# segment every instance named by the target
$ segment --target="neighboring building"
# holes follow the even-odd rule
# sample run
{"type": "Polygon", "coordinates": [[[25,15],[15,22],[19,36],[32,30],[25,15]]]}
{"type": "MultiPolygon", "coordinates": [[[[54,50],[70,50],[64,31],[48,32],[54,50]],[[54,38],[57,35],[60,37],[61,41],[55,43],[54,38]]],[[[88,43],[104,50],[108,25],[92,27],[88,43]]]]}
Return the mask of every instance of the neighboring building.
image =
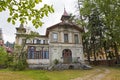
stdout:
{"type": "Polygon", "coordinates": [[[14,43],[12,43],[8,41],[4,44],[4,45],[9,48],[14,49],[14,43]]]}
{"type": "Polygon", "coordinates": [[[0,45],[3,45],[4,43],[3,38],[2,29],[0,27],[0,45]]]}
{"type": "Polygon", "coordinates": [[[0,46],[5,48],[8,53],[12,53],[13,52],[13,48],[12,48],[8,46],[4,45],[3,34],[2,33],[2,29],[0,27],[0,46]]]}
{"type": "Polygon", "coordinates": [[[0,27],[0,40],[3,40],[2,29],[0,27]]]}
{"type": "MultiPolygon", "coordinates": [[[[52,26],[48,27],[46,31],[46,35],[41,35],[37,36],[34,38],[27,40],[26,45],[27,49],[26,49],[28,54],[27,57],[28,57],[27,61],[30,66],[35,67],[36,65],[43,66],[48,66],[48,67],[53,64],[54,64],[54,61],[57,60],[62,63],[67,64],[73,63],[76,62],[84,62],[83,48],[82,43],[82,35],[83,29],[75,24],[71,22],[69,22],[69,19],[70,17],[66,11],[65,9],[64,12],[61,18],[61,22],[52,26]]],[[[26,30],[22,24],[21,23],[20,27],[16,28],[17,31],[16,36],[16,40],[15,44],[22,45],[22,42],[23,44],[25,38],[24,35],[27,35],[26,30]]]]}

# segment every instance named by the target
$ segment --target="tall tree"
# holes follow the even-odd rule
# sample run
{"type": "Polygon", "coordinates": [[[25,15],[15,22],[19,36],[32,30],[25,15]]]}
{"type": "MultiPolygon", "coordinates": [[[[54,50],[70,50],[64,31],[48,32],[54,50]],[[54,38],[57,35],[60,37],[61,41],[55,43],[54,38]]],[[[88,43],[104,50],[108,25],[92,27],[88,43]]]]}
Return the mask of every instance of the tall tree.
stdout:
{"type": "MultiPolygon", "coordinates": [[[[92,14],[96,14],[92,12],[94,12],[95,9],[98,11],[96,11],[95,12],[99,11],[97,12],[99,12],[98,16],[100,17],[104,25],[101,26],[105,27],[100,29],[101,30],[96,30],[104,35],[103,36],[101,39],[102,40],[104,44],[103,46],[106,47],[107,50],[107,46],[111,47],[112,45],[114,48],[117,61],[119,61],[118,52],[118,47],[120,43],[120,35],[119,37],[120,33],[119,34],[120,30],[120,22],[119,24],[120,18],[120,0],[84,0],[83,3],[81,10],[80,8],[81,14],[84,18],[85,16],[87,20],[83,20],[88,24],[90,24],[89,18],[91,15],[92,14]],[[112,42],[110,43],[108,45],[108,42],[112,42]],[[107,41],[107,45],[106,43],[107,41]]],[[[92,28],[89,27],[91,26],[87,26],[91,29],[88,29],[88,30],[92,29],[95,30],[92,28]]],[[[95,21],[92,22],[98,21],[97,20],[97,19],[96,17],[95,21]]],[[[96,22],[95,25],[97,24],[96,22]]],[[[99,21],[98,23],[100,23],[99,21]]]]}

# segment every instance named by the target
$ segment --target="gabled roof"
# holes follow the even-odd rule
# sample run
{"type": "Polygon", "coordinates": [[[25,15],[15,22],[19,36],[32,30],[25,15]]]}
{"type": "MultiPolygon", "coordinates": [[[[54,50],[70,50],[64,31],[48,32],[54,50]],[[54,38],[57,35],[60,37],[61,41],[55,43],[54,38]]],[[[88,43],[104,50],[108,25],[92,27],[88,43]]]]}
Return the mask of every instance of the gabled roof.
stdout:
{"type": "Polygon", "coordinates": [[[53,29],[57,27],[65,26],[66,25],[70,27],[74,27],[73,28],[80,31],[81,32],[85,31],[80,27],[77,25],[73,23],[60,22],[60,23],[54,25],[47,28],[46,32],[46,36],[48,36],[49,32],[49,30],[53,29]]]}

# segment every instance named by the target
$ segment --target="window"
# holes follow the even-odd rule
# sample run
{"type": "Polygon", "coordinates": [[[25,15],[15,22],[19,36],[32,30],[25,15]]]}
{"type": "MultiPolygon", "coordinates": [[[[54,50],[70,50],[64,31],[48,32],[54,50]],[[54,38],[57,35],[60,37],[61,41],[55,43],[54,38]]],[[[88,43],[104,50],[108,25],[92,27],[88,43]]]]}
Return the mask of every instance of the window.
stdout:
{"type": "Polygon", "coordinates": [[[41,40],[41,44],[43,44],[43,40],[41,40]]]}
{"type": "Polygon", "coordinates": [[[49,52],[47,51],[36,51],[36,53],[34,55],[34,59],[49,59],[49,52]]]}
{"type": "Polygon", "coordinates": [[[53,41],[57,41],[58,40],[58,36],[57,33],[53,33],[53,41]]]}
{"type": "Polygon", "coordinates": [[[32,46],[29,46],[28,49],[28,59],[49,59],[49,51],[47,50],[43,50],[43,46],[40,51],[36,51],[36,48],[32,46]]]}
{"type": "Polygon", "coordinates": [[[43,51],[43,59],[49,59],[49,55],[48,51],[43,51]]]}
{"type": "Polygon", "coordinates": [[[68,42],[68,34],[64,34],[64,42],[68,42]]]}
{"type": "Polygon", "coordinates": [[[34,59],[42,59],[42,51],[36,51],[35,56],[34,54],[34,59]]]}
{"type": "Polygon", "coordinates": [[[37,40],[35,39],[33,39],[33,44],[36,44],[37,42],[37,40]]]}
{"type": "Polygon", "coordinates": [[[43,40],[43,44],[45,44],[45,40],[43,40]]]}
{"type": "Polygon", "coordinates": [[[35,49],[35,47],[28,47],[28,59],[34,59],[35,49]]]}
{"type": "Polygon", "coordinates": [[[78,34],[75,34],[74,37],[75,43],[78,44],[79,43],[78,34]]]}
{"type": "Polygon", "coordinates": [[[37,39],[37,44],[41,44],[41,40],[37,39]]]}

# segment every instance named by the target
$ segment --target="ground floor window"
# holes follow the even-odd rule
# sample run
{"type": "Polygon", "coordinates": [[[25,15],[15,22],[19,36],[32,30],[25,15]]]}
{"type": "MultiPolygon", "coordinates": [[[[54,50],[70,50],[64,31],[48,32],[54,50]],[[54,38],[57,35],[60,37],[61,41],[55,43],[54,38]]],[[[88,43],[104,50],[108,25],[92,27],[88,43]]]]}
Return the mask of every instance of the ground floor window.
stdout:
{"type": "Polygon", "coordinates": [[[35,47],[31,47],[33,46],[29,47],[28,48],[28,58],[30,59],[34,59],[35,49],[35,47]]]}
{"type": "Polygon", "coordinates": [[[34,59],[49,59],[49,55],[48,51],[36,51],[34,55],[34,59]]]}
{"type": "Polygon", "coordinates": [[[43,50],[43,47],[42,50],[38,51],[34,50],[37,48],[33,47],[28,47],[28,59],[49,59],[49,50],[43,50]]]}

